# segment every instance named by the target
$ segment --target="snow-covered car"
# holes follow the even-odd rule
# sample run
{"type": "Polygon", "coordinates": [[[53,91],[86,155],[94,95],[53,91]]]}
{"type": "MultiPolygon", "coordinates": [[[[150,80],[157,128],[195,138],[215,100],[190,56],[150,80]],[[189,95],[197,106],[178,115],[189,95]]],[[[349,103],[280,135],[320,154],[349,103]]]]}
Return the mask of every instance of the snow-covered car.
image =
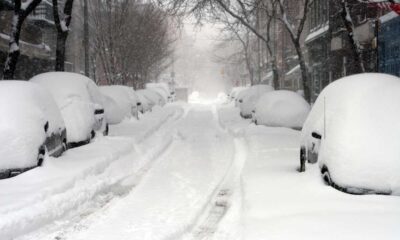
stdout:
{"type": "Polygon", "coordinates": [[[149,106],[149,109],[151,109],[156,105],[160,106],[164,106],[166,104],[166,100],[159,92],[155,91],[152,89],[144,89],[136,91],[137,95],[141,97],[138,98],[142,98],[146,99],[149,106]]]}
{"type": "Polygon", "coordinates": [[[108,133],[108,124],[105,119],[104,101],[104,97],[100,92],[97,85],[90,79],[85,76],[76,73],[56,72],[50,72],[35,76],[30,81],[39,84],[50,92],[55,100],[60,110],[66,126],[67,132],[67,143],[69,148],[80,146],[88,143],[95,137],[96,133],[107,135],[108,133]]]}
{"type": "Polygon", "coordinates": [[[242,91],[238,94],[237,101],[237,107],[239,107],[240,111],[240,115],[244,118],[250,118],[252,117],[252,113],[255,108],[255,106],[258,101],[262,95],[268,92],[274,91],[274,88],[269,85],[254,85],[249,88],[242,91]]]}
{"type": "Polygon", "coordinates": [[[12,177],[31,169],[42,165],[46,154],[55,157],[60,156],[66,149],[67,138],[65,125],[60,112],[50,93],[37,84],[24,81],[0,81],[0,88],[0,179],[12,177]]]}
{"type": "Polygon", "coordinates": [[[228,97],[230,101],[235,101],[237,97],[240,92],[246,89],[246,87],[234,87],[229,94],[228,97]]]}
{"type": "Polygon", "coordinates": [[[125,86],[121,86],[116,85],[112,86],[103,86],[99,87],[102,94],[114,100],[115,104],[114,109],[110,109],[108,114],[106,110],[106,118],[109,124],[117,124],[121,122],[125,118],[138,117],[138,104],[139,102],[135,93],[132,88],[125,86]]]}
{"type": "Polygon", "coordinates": [[[340,79],[327,86],[319,96],[308,117],[303,127],[301,139],[300,162],[300,172],[305,171],[306,163],[314,163],[318,162],[321,173],[326,183],[341,191],[354,194],[400,194],[400,120],[400,79],[394,76],[370,73],[351,76],[340,79]]]}
{"type": "Polygon", "coordinates": [[[173,98],[172,94],[173,94],[169,88],[168,84],[164,83],[147,83],[146,85],[146,89],[152,90],[156,92],[162,96],[165,100],[167,102],[172,102],[173,98]]]}
{"type": "Polygon", "coordinates": [[[254,119],[253,119],[256,124],[264,125],[274,127],[284,127],[296,129],[300,130],[302,127],[310,111],[310,106],[305,99],[298,94],[294,92],[285,90],[275,91],[269,92],[261,96],[256,105],[254,112],[254,119]]]}

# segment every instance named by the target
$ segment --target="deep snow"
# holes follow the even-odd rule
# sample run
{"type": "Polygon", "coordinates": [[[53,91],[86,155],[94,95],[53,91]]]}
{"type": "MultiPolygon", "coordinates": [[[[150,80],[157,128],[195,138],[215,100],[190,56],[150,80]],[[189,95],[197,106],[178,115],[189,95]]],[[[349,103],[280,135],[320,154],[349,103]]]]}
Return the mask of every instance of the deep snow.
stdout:
{"type": "Polygon", "coordinates": [[[175,104],[156,108],[138,120],[131,119],[109,129],[112,136],[98,138],[89,145],[68,151],[61,159],[50,159],[44,167],[0,183],[0,239],[61,239],[214,239],[218,240],[247,239],[396,239],[400,234],[400,198],[391,196],[356,196],[345,194],[325,185],[321,179],[318,167],[310,167],[306,173],[298,173],[300,133],[291,129],[257,126],[239,116],[239,110],[230,105],[217,106],[213,103],[204,104],[199,98],[196,104],[187,105],[175,104]]]}

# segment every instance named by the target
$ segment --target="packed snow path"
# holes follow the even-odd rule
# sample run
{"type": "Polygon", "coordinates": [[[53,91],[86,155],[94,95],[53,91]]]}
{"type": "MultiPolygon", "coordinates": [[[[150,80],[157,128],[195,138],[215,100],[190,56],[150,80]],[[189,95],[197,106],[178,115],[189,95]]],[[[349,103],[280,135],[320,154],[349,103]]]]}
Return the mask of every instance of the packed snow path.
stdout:
{"type": "MultiPolygon", "coordinates": [[[[131,186],[130,190],[112,196],[104,195],[90,207],[96,210],[79,212],[78,217],[65,218],[62,224],[52,224],[46,228],[22,237],[21,239],[97,239],[176,239],[195,230],[197,224],[208,209],[215,196],[227,195],[231,190],[227,189],[223,195],[220,189],[228,186],[222,186],[232,171],[235,158],[235,142],[229,133],[220,127],[217,114],[213,106],[197,105],[189,108],[182,118],[177,119],[168,125],[169,133],[172,137],[172,142],[157,156],[139,182],[134,179],[124,179],[124,183],[119,185],[131,186]]],[[[155,147],[149,143],[148,147],[155,147]]]]}
{"type": "Polygon", "coordinates": [[[173,104],[163,108],[158,108],[142,117],[141,121],[127,121],[111,128],[111,136],[98,139],[85,147],[70,150],[58,159],[50,159],[45,166],[0,183],[0,240],[77,240],[84,239],[197,240],[212,239],[216,240],[313,239],[397,239],[400,234],[400,198],[396,196],[356,196],[342,193],[324,184],[321,178],[318,166],[312,166],[304,173],[298,173],[299,132],[289,129],[257,126],[239,117],[238,109],[231,106],[222,106],[194,104],[189,105],[173,104]]]}

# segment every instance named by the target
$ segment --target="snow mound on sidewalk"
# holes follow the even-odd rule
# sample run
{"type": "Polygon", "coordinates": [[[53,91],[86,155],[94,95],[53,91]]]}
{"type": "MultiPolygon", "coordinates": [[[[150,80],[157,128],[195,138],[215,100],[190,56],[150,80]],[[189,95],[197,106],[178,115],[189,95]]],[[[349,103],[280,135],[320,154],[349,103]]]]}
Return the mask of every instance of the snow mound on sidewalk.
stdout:
{"type": "Polygon", "coordinates": [[[319,151],[319,157],[320,167],[324,166],[328,167],[332,180],[340,186],[369,189],[400,194],[400,120],[400,78],[384,74],[374,74],[361,74],[343,78],[329,85],[319,96],[304,126],[302,133],[302,144],[310,149],[314,140],[311,136],[312,131],[320,133],[323,137],[319,151]]]}
{"type": "Polygon", "coordinates": [[[301,129],[310,111],[310,106],[301,96],[294,92],[283,90],[275,91],[264,94],[256,104],[255,113],[255,119],[257,122],[257,124],[265,125],[275,127],[285,127],[292,128],[301,129]]]}

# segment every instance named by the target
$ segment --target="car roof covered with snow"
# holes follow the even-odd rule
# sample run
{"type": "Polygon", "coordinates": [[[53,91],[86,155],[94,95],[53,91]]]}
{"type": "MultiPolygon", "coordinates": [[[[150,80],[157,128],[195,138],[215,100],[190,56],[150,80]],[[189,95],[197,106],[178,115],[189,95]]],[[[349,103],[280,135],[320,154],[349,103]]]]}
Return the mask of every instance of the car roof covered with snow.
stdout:
{"type": "Polygon", "coordinates": [[[58,108],[51,95],[39,85],[34,83],[23,81],[0,81],[0,88],[0,169],[13,168],[21,168],[32,167],[37,163],[38,149],[45,142],[46,137],[56,133],[60,134],[65,128],[64,122],[58,108]],[[44,130],[47,125],[47,132],[44,130]]]}
{"type": "MultiPolygon", "coordinates": [[[[111,98],[112,98],[117,105],[117,108],[113,111],[118,111],[122,114],[117,114],[123,116],[123,118],[129,118],[133,116],[133,110],[138,108],[137,107],[137,98],[135,94],[133,89],[129,87],[116,85],[112,85],[114,86],[103,86],[99,87],[100,90],[102,94],[111,98]]],[[[115,123],[110,122],[108,123],[116,124],[114,120],[113,122],[115,123]]],[[[122,121],[124,119],[120,119],[122,120],[116,122],[117,123],[122,121]]],[[[106,115],[110,115],[107,113],[106,111],[106,115]]]]}
{"type": "Polygon", "coordinates": [[[242,91],[238,94],[237,99],[238,103],[237,104],[240,109],[242,116],[246,116],[247,117],[251,116],[252,112],[255,108],[255,106],[260,97],[264,94],[268,92],[274,91],[274,88],[269,85],[265,85],[261,84],[260,85],[256,85],[249,87],[249,88],[242,91]]]}
{"type": "Polygon", "coordinates": [[[321,168],[324,166],[328,168],[332,179],[335,183],[343,187],[351,187],[400,193],[400,114],[400,79],[394,76],[383,74],[370,73],[356,75],[343,78],[332,83],[323,90],[312,109],[308,118],[303,127],[301,145],[309,146],[313,143],[312,132],[316,132],[322,135],[322,139],[318,159],[321,168]]]}
{"type": "Polygon", "coordinates": [[[298,94],[292,91],[282,90],[275,91],[269,92],[261,96],[256,105],[255,110],[255,119],[258,125],[259,124],[276,127],[286,127],[290,128],[301,129],[310,111],[310,106],[305,100],[305,99],[298,94]]]}

